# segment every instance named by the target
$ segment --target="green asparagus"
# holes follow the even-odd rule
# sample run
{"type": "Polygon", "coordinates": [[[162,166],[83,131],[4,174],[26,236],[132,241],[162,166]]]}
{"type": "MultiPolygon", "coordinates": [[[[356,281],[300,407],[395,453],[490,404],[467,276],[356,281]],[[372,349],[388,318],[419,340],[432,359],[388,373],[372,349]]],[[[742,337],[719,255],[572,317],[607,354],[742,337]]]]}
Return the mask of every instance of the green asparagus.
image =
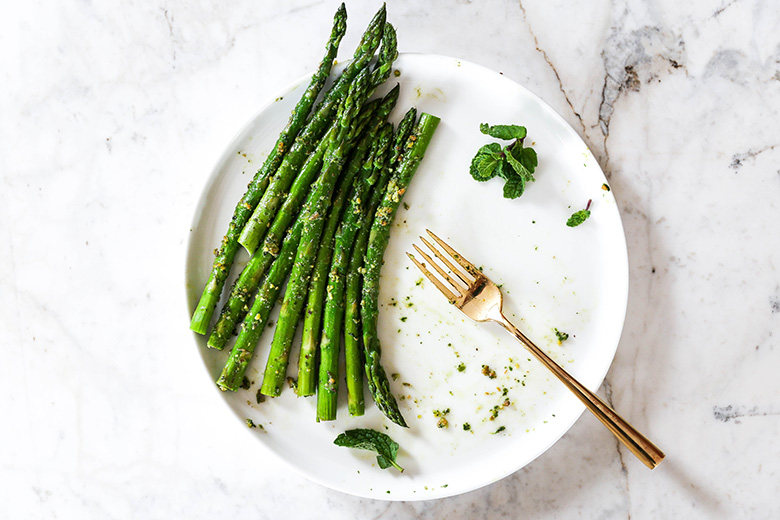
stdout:
{"type": "Polygon", "coordinates": [[[280,135],[264,163],[253,179],[244,195],[235,208],[228,230],[216,252],[216,256],[206,284],[192,317],[190,329],[200,334],[206,333],[214,311],[219,300],[238,248],[238,237],[258,202],[264,194],[270,178],[278,168],[288,148],[304,125],[306,118],[318,95],[328,77],[341,40],[346,30],[346,9],[343,3],[335,14],[331,35],[326,46],[326,53],[304,94],[296,106],[287,125],[280,135]]]}
{"type": "Polygon", "coordinates": [[[440,121],[438,117],[423,113],[407,143],[408,151],[388,182],[388,187],[376,212],[371,228],[365,260],[361,307],[363,342],[365,357],[365,369],[369,388],[377,406],[390,420],[401,426],[406,425],[391,391],[386,374],[381,364],[381,347],[377,332],[379,280],[383,257],[389,238],[391,224],[401,200],[415,172],[440,121]]]}
{"type": "Polygon", "coordinates": [[[374,54],[387,31],[384,29],[386,14],[384,5],[373,18],[365,32],[352,60],[317,108],[313,116],[296,140],[271,181],[265,193],[241,232],[237,241],[251,253],[255,251],[261,242],[268,226],[302,163],[315,146],[335,115],[337,108],[350,86],[353,80],[365,67],[374,54]]]}
{"type": "Polygon", "coordinates": [[[279,243],[299,210],[300,204],[312,181],[320,173],[328,141],[327,137],[336,132],[334,124],[326,136],[307,160],[291,189],[290,194],[276,216],[266,239],[271,244],[253,254],[233,286],[228,300],[223,307],[219,317],[208,339],[208,347],[222,350],[232,335],[236,325],[241,321],[248,310],[250,302],[265,272],[279,253],[279,243]]]}
{"type": "MultiPolygon", "coordinates": [[[[370,225],[362,225],[356,236],[346,276],[344,328],[344,336],[348,398],[348,410],[351,416],[359,416],[364,414],[365,406],[363,394],[363,361],[362,342],[360,322],[361,276],[370,230],[370,225]]],[[[373,190],[364,215],[364,222],[372,222],[375,211],[384,193],[389,176],[400,159],[406,143],[416,121],[417,110],[413,107],[407,111],[399,124],[394,138],[391,156],[373,190]]]]}
{"type": "MultiPolygon", "coordinates": [[[[365,216],[366,205],[370,198],[370,191],[382,175],[392,138],[392,125],[388,122],[377,134],[371,154],[357,185],[352,199],[344,214],[334,241],[333,254],[328,277],[320,350],[319,383],[317,397],[317,420],[336,420],[339,377],[339,355],[344,307],[345,278],[353,242],[365,216]]],[[[348,406],[351,415],[360,410],[363,404],[362,370],[357,373],[347,374],[348,406]]]]}
{"type": "Polygon", "coordinates": [[[353,82],[343,104],[339,109],[337,130],[330,139],[324,162],[323,171],[312,192],[317,201],[313,212],[307,215],[304,221],[304,227],[293,267],[284,297],[265,371],[263,383],[260,390],[264,395],[275,396],[279,394],[280,386],[279,381],[285,377],[290,345],[300,314],[323,227],[335,185],[347,156],[350,142],[355,136],[355,117],[370,94],[369,73],[368,69],[364,69],[353,82]]]}
{"type": "MultiPolygon", "coordinates": [[[[321,318],[328,270],[330,266],[332,249],[332,238],[335,234],[341,216],[332,212],[329,216],[318,252],[310,282],[305,313],[299,362],[297,391],[299,396],[306,396],[313,395],[315,391],[317,374],[315,369],[316,355],[321,329],[321,318]]],[[[393,109],[398,98],[399,88],[397,84],[382,100],[378,105],[377,112],[369,128],[362,135],[359,142],[355,147],[354,156],[350,163],[350,168],[358,168],[362,165],[364,156],[368,152],[377,131],[393,109]]],[[[346,200],[346,191],[343,195],[346,200]]]]}

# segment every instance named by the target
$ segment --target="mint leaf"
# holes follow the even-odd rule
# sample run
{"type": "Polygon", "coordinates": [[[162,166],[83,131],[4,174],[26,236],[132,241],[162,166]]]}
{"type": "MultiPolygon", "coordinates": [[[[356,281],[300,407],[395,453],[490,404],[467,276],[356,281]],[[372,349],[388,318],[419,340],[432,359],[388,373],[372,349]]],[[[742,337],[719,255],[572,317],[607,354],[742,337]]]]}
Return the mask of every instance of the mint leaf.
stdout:
{"type": "Polygon", "coordinates": [[[513,151],[509,147],[505,147],[504,150],[508,164],[511,166],[515,173],[521,177],[525,182],[533,181],[535,180],[531,171],[530,171],[514,156],[513,151]]]}
{"type": "Polygon", "coordinates": [[[570,218],[567,220],[566,225],[570,227],[574,227],[578,226],[588,219],[591,213],[589,210],[585,209],[584,210],[580,210],[572,214],[570,218]]]}
{"type": "Polygon", "coordinates": [[[529,147],[525,147],[521,149],[522,156],[518,158],[523,165],[532,173],[534,172],[538,164],[538,160],[537,155],[534,149],[529,147]]]}
{"type": "Polygon", "coordinates": [[[518,125],[490,125],[483,122],[480,126],[480,132],[498,139],[510,140],[514,142],[504,146],[496,142],[482,146],[473,158],[470,167],[470,174],[476,180],[482,182],[497,177],[504,179],[505,183],[503,191],[503,197],[513,199],[519,197],[524,193],[526,183],[535,181],[533,174],[538,164],[538,159],[536,153],[532,148],[523,148],[523,140],[527,134],[526,128],[518,125]]]}
{"type": "Polygon", "coordinates": [[[498,167],[503,160],[501,152],[501,146],[497,143],[492,143],[486,145],[479,149],[477,153],[472,160],[470,172],[474,179],[481,182],[486,181],[496,176],[498,167]]]}
{"type": "Polygon", "coordinates": [[[386,434],[370,429],[356,429],[349,430],[337,436],[333,443],[339,446],[372,451],[377,454],[377,462],[381,469],[385,469],[391,466],[395,467],[398,471],[403,472],[403,468],[395,461],[400,446],[386,434]]]}
{"type": "Polygon", "coordinates": [[[504,186],[503,190],[503,194],[504,198],[513,199],[520,197],[523,193],[525,188],[525,181],[521,176],[513,174],[507,181],[504,186]]]}
{"type": "Polygon", "coordinates": [[[517,139],[523,139],[527,133],[526,128],[518,125],[493,125],[493,126],[483,123],[479,125],[482,133],[498,139],[508,140],[517,139]]]}

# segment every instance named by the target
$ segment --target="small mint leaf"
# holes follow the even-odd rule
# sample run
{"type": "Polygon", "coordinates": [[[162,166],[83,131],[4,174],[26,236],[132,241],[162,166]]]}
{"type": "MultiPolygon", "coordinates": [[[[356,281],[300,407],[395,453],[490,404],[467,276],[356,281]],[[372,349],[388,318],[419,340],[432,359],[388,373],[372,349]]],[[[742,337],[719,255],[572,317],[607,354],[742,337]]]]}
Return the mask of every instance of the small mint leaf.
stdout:
{"type": "Polygon", "coordinates": [[[588,219],[591,214],[590,210],[584,209],[576,212],[572,214],[568,220],[567,219],[566,225],[570,227],[575,227],[581,225],[584,221],[588,219]]]}
{"type": "Polygon", "coordinates": [[[505,147],[504,150],[507,162],[518,175],[526,182],[533,181],[535,180],[532,173],[519,161],[515,157],[512,151],[509,147],[505,147]]]}
{"type": "Polygon", "coordinates": [[[395,461],[399,449],[399,445],[384,433],[369,429],[356,429],[349,430],[337,436],[333,443],[339,446],[372,451],[377,454],[377,462],[381,469],[385,469],[391,466],[395,467],[398,471],[403,472],[403,468],[395,461]]]}
{"type": "Polygon", "coordinates": [[[538,160],[537,155],[534,149],[529,147],[530,148],[522,148],[522,156],[520,159],[521,163],[532,173],[533,173],[538,165],[538,160]]]}
{"type": "Polygon", "coordinates": [[[482,133],[498,139],[508,140],[517,139],[523,139],[527,133],[526,128],[518,125],[493,125],[493,126],[483,123],[479,125],[482,133]]]}
{"type": "Polygon", "coordinates": [[[497,143],[491,143],[480,148],[472,161],[470,168],[470,174],[476,180],[481,182],[486,181],[492,178],[497,174],[496,169],[498,165],[502,160],[501,153],[501,146],[497,143]]]}
{"type": "Polygon", "coordinates": [[[517,175],[512,175],[506,182],[503,189],[503,194],[504,198],[513,199],[520,197],[523,193],[525,188],[525,181],[521,176],[517,175]]]}

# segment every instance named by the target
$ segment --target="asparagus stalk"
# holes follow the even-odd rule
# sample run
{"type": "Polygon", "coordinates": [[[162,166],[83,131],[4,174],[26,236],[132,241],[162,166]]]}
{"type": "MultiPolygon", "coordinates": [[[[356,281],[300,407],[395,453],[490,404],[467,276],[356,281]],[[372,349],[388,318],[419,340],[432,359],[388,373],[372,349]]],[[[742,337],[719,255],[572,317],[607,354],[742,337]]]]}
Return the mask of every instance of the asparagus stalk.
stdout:
{"type": "MultiPolygon", "coordinates": [[[[248,310],[250,301],[260,283],[262,276],[280,251],[282,239],[290,224],[297,216],[310,185],[321,169],[329,137],[335,130],[335,123],[308,158],[294,182],[287,197],[276,215],[265,239],[262,250],[255,251],[232,288],[230,294],[210,335],[208,342],[209,347],[222,350],[232,335],[237,323],[241,321],[248,310]]],[[[368,103],[363,107],[356,123],[359,129],[365,127],[372,117],[377,103],[368,103]]]]}
{"type": "Polygon", "coordinates": [[[251,309],[243,321],[242,329],[233,347],[221,374],[217,381],[217,385],[224,391],[235,391],[242,385],[246,370],[254,352],[258,341],[266,326],[268,318],[277,300],[280,290],[292,266],[300,240],[304,221],[299,219],[290,230],[284,240],[280,253],[268,273],[254,301],[251,309]]]}
{"type": "Polygon", "coordinates": [[[319,93],[328,77],[341,40],[346,30],[346,9],[343,2],[335,14],[331,35],[326,46],[326,53],[305,92],[293,111],[287,125],[278,138],[274,146],[260,169],[256,174],[242,198],[237,205],[227,231],[216,253],[214,262],[204,289],[192,317],[190,327],[196,333],[205,334],[223,289],[238,248],[238,237],[258,202],[264,194],[270,178],[280,165],[287,150],[300,131],[319,93]]]}
{"type": "MultiPolygon", "coordinates": [[[[363,386],[363,359],[360,317],[361,274],[371,226],[363,225],[359,230],[356,236],[346,276],[344,328],[344,335],[348,397],[348,410],[351,416],[362,416],[365,409],[363,386]]],[[[365,222],[372,222],[374,213],[383,196],[389,176],[400,159],[406,143],[416,120],[416,108],[409,109],[399,124],[394,139],[389,160],[385,165],[380,178],[373,189],[365,214],[365,222]]]]}
{"type": "MultiPolygon", "coordinates": [[[[321,332],[321,320],[328,270],[330,266],[333,240],[341,216],[331,211],[323,235],[309,286],[303,326],[301,349],[299,355],[297,392],[299,396],[309,396],[314,394],[316,387],[316,354],[321,332]]],[[[348,168],[360,168],[378,130],[397,102],[399,91],[397,84],[382,100],[377,109],[377,113],[367,131],[363,132],[359,142],[356,146],[348,168]]],[[[346,200],[347,190],[341,196],[346,200]]]]}
{"type": "Polygon", "coordinates": [[[369,388],[378,408],[392,421],[401,426],[406,425],[391,391],[388,379],[381,363],[381,347],[377,332],[379,280],[383,256],[388,243],[391,225],[399,204],[423,156],[440,120],[438,117],[423,113],[407,143],[408,151],[388,182],[388,187],[376,212],[371,228],[365,260],[361,307],[365,361],[365,369],[369,388]]]}
{"type": "MultiPolygon", "coordinates": [[[[290,189],[290,192],[275,217],[264,240],[263,249],[255,251],[232,288],[230,294],[210,335],[208,342],[209,347],[222,350],[232,335],[236,325],[242,320],[249,308],[249,303],[257,288],[263,275],[279,252],[282,240],[289,226],[297,216],[306,193],[314,179],[321,171],[324,155],[328,145],[329,137],[335,130],[335,122],[304,164],[290,189]]],[[[373,100],[363,106],[356,122],[356,128],[362,131],[372,119],[378,105],[378,100],[373,100]]]]}
{"type": "Polygon", "coordinates": [[[330,263],[333,239],[346,197],[353,180],[365,158],[366,148],[362,142],[356,148],[348,165],[342,184],[337,193],[336,200],[333,204],[320,242],[314,267],[309,284],[306,304],[304,312],[301,348],[299,355],[297,392],[299,396],[309,396],[314,394],[316,387],[313,375],[316,364],[317,345],[319,341],[322,307],[327,279],[327,268],[330,263]]]}
{"type": "MultiPolygon", "coordinates": [[[[371,154],[367,160],[351,201],[344,214],[334,241],[333,254],[328,277],[320,350],[319,382],[317,397],[317,420],[335,420],[337,413],[337,401],[339,382],[339,356],[344,309],[345,276],[354,239],[365,217],[366,205],[370,198],[369,191],[379,179],[385,168],[385,162],[392,138],[392,124],[386,123],[377,134],[371,154]]],[[[362,371],[347,374],[348,403],[351,416],[363,406],[362,371]]]]}
{"type": "Polygon", "coordinates": [[[355,116],[369,96],[369,70],[364,68],[351,86],[343,106],[339,108],[338,127],[335,134],[331,138],[324,162],[323,171],[311,194],[316,200],[314,210],[304,218],[304,227],[295,260],[285,293],[260,391],[263,395],[274,396],[279,394],[285,377],[290,347],[299,318],[322,231],[337,179],[340,174],[350,147],[350,142],[355,136],[355,116]]]}
{"type": "Polygon", "coordinates": [[[363,35],[352,60],[318,107],[310,121],[296,140],[271,181],[265,193],[241,232],[237,241],[251,253],[255,251],[261,242],[267,229],[302,163],[314,147],[334,117],[338,106],[349,88],[351,83],[373,56],[381,41],[386,33],[384,29],[386,12],[384,4],[371,21],[363,35]]]}
{"type": "Polygon", "coordinates": [[[327,137],[336,132],[333,124],[326,136],[307,160],[291,189],[290,194],[276,216],[266,239],[266,246],[254,253],[233,285],[230,294],[208,339],[208,347],[222,350],[234,332],[236,324],[240,322],[249,309],[249,304],[259,285],[263,275],[279,253],[281,247],[280,244],[290,224],[296,216],[305,195],[311,183],[321,170],[324,155],[327,148],[327,137]]]}

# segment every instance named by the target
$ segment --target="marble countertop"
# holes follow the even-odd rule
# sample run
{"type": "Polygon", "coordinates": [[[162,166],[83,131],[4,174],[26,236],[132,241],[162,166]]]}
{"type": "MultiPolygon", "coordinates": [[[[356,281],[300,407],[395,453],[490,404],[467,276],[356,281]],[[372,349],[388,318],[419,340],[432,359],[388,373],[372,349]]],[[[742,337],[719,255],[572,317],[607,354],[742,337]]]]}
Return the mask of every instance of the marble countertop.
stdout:
{"type": "MultiPolygon", "coordinates": [[[[206,380],[188,329],[183,287],[185,247],[194,209],[213,163],[238,129],[277,91],[313,68],[321,53],[323,36],[338,3],[294,0],[280,7],[254,2],[78,2],[8,2],[0,8],[0,248],[1,443],[0,494],[3,518],[275,518],[281,514],[323,518],[777,518],[780,514],[780,347],[780,276],[778,269],[780,178],[780,10],[769,1],[644,2],[388,1],[389,18],[398,30],[400,51],[453,55],[497,70],[527,87],[556,109],[584,139],[605,171],[620,207],[628,243],[630,288],[627,317],[618,352],[599,393],[667,452],[667,460],[653,472],[646,469],[587,413],[546,453],[518,472],[488,487],[448,499],[403,503],[356,498],[313,484],[274,460],[266,460],[206,380]]],[[[348,3],[351,25],[339,55],[346,59],[379,2],[348,3]]]]}

